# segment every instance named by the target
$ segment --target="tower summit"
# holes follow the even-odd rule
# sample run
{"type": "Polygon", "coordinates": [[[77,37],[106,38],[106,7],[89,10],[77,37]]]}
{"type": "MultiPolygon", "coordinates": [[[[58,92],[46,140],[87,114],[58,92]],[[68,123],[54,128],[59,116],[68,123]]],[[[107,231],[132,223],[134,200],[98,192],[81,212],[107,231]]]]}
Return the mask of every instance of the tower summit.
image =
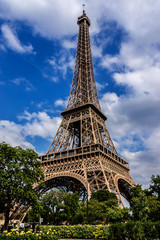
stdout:
{"type": "Polygon", "coordinates": [[[102,113],[98,97],[94,74],[89,33],[90,22],[83,7],[83,14],[78,18],[77,23],[79,27],[75,65],[71,89],[67,107],[61,114],[63,118],[55,136],[48,150],[45,155],[40,156],[42,167],[45,177],[45,186],[43,192],[54,187],[62,187],[72,191],[77,191],[81,194],[83,194],[87,191],[90,197],[92,191],[93,192],[102,189],[107,189],[117,195],[119,203],[124,206],[121,195],[125,197],[128,201],[130,198],[130,193],[129,186],[134,185],[134,182],[130,176],[128,163],[118,155],[105,123],[107,117],[102,113]]]}
{"type": "Polygon", "coordinates": [[[90,21],[88,17],[87,17],[84,8],[83,10],[83,15],[79,17],[77,23],[79,26],[79,30],[77,46],[76,58],[74,71],[72,85],[68,103],[67,105],[67,109],[73,108],[88,103],[93,103],[100,111],[100,106],[96,87],[94,75],[92,56],[91,52],[90,41],[89,33],[90,21]]]}

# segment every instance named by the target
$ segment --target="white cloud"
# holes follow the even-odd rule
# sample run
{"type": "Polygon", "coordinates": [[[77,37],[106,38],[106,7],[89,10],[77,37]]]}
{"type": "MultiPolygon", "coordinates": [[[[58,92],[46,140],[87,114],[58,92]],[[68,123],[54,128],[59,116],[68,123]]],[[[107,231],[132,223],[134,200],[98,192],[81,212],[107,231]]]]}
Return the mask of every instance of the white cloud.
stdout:
{"type": "Polygon", "coordinates": [[[108,87],[108,83],[104,83],[102,84],[96,81],[96,86],[98,91],[100,91],[106,87],[107,85],[108,87]]]}
{"type": "Polygon", "coordinates": [[[49,63],[52,67],[55,73],[58,71],[60,71],[63,76],[64,79],[68,70],[72,70],[73,72],[75,62],[75,58],[71,55],[67,54],[67,52],[62,52],[64,53],[60,53],[61,57],[56,57],[58,58],[53,57],[48,60],[49,63]]]}
{"type": "Polygon", "coordinates": [[[28,25],[32,26],[35,32],[39,33],[43,36],[50,38],[62,36],[62,35],[75,34],[77,30],[75,25],[75,21],[77,17],[83,10],[79,11],[82,7],[80,9],[81,3],[77,0],[63,0],[59,1],[53,0],[52,1],[48,0],[33,0],[35,1],[27,0],[23,0],[23,4],[21,0],[2,0],[1,3],[0,17],[5,19],[14,20],[25,21],[28,25]]]}
{"type": "Polygon", "coordinates": [[[29,113],[29,112],[25,110],[23,114],[24,115],[20,115],[18,116],[18,120],[22,121],[20,120],[25,120],[29,121],[35,118],[36,118],[37,114],[38,113],[33,112],[35,113],[29,113]]]}
{"type": "Polygon", "coordinates": [[[54,136],[59,125],[60,125],[61,119],[60,117],[55,117],[51,118],[48,114],[44,112],[32,113],[32,114],[26,111],[25,111],[23,115],[18,117],[21,121],[23,119],[27,120],[26,124],[23,126],[23,130],[24,136],[29,136],[33,137],[37,136],[41,137],[45,139],[49,139],[51,140],[54,136]]]}
{"type": "Polygon", "coordinates": [[[66,40],[63,40],[62,46],[67,49],[75,49],[77,45],[77,41],[75,41],[64,39],[66,40]]]}
{"type": "Polygon", "coordinates": [[[159,168],[160,142],[160,125],[159,121],[160,111],[159,107],[160,105],[160,98],[154,97],[150,94],[142,95],[138,95],[134,96],[132,93],[130,96],[118,96],[114,93],[107,93],[102,96],[101,103],[103,112],[107,115],[108,119],[106,123],[112,138],[113,138],[117,149],[121,156],[130,163],[131,174],[136,183],[141,183],[145,188],[149,184],[150,178],[152,174],[158,174],[159,168]]]}
{"type": "Polygon", "coordinates": [[[31,82],[26,79],[22,77],[20,78],[16,78],[12,80],[10,80],[12,83],[18,86],[22,84],[24,84],[26,90],[29,91],[35,90],[35,89],[31,82]]]}
{"type": "Polygon", "coordinates": [[[59,99],[57,100],[56,100],[54,104],[55,104],[56,108],[58,106],[64,107],[62,108],[66,108],[68,100],[65,100],[59,99]]]}
{"type": "Polygon", "coordinates": [[[4,142],[3,141],[13,146],[13,147],[18,146],[20,146],[24,148],[34,148],[32,144],[27,141],[26,141],[25,137],[23,133],[23,127],[19,124],[17,124],[13,122],[5,120],[1,120],[3,121],[0,121],[0,142],[4,142]]]}
{"type": "Polygon", "coordinates": [[[57,78],[59,77],[51,77],[51,81],[56,83],[56,81],[57,83],[59,79],[57,78]]]}
{"type": "Polygon", "coordinates": [[[129,164],[131,172],[131,175],[132,177],[136,182],[137,183],[143,184],[143,188],[148,188],[150,180],[152,174],[156,175],[159,174],[160,170],[159,160],[158,155],[159,155],[159,151],[142,151],[134,152],[124,151],[122,154],[125,159],[128,159],[130,164],[129,164]]]}
{"type": "Polygon", "coordinates": [[[1,28],[4,40],[6,41],[6,46],[7,44],[8,48],[12,49],[14,51],[21,53],[32,53],[33,51],[33,47],[30,45],[26,46],[28,45],[23,45],[20,41],[16,35],[16,34],[13,29],[10,28],[7,24],[3,24],[1,28]]]}
{"type": "Polygon", "coordinates": [[[92,46],[91,44],[92,52],[93,57],[101,58],[103,55],[102,53],[103,49],[102,45],[100,46],[98,46],[93,42],[92,46]]]}
{"type": "Polygon", "coordinates": [[[0,44],[0,50],[5,51],[6,51],[6,49],[4,45],[2,44],[0,44]]]}
{"type": "Polygon", "coordinates": [[[24,148],[34,148],[32,144],[27,140],[27,137],[31,137],[33,138],[37,136],[45,139],[51,141],[53,138],[57,130],[59,125],[60,125],[61,119],[60,117],[50,117],[46,112],[30,113],[26,111],[25,110],[24,114],[18,117],[19,120],[25,120],[26,122],[22,124],[18,124],[14,122],[4,120],[0,121],[0,142],[4,141],[9,144],[13,146],[20,146],[24,148]]]}
{"type": "Polygon", "coordinates": [[[160,150],[159,151],[160,147],[160,127],[158,128],[156,128],[149,137],[145,140],[145,144],[147,148],[155,152],[159,152],[160,150]]]}
{"type": "MultiPolygon", "coordinates": [[[[82,1],[74,0],[62,0],[58,1],[54,0],[34,0],[34,2],[30,0],[23,0],[23,5],[21,0],[1,0],[1,4],[0,17],[6,19],[13,21],[15,20],[24,21],[28,24],[33,27],[34,31],[37,32],[46,37],[54,37],[68,35],[72,35],[77,33],[77,27],[75,26],[75,22],[78,16],[82,15],[82,1]]],[[[114,20],[135,38],[143,42],[144,37],[148,43],[153,42],[157,42],[157,37],[160,41],[160,27],[159,23],[160,19],[159,11],[160,7],[160,3],[159,0],[155,0],[154,4],[148,0],[144,2],[137,0],[120,0],[122,1],[116,0],[115,1],[109,0],[103,0],[99,1],[93,0],[87,0],[86,3],[86,11],[91,20],[92,25],[91,32],[99,32],[101,23],[110,20],[114,20]]]]}

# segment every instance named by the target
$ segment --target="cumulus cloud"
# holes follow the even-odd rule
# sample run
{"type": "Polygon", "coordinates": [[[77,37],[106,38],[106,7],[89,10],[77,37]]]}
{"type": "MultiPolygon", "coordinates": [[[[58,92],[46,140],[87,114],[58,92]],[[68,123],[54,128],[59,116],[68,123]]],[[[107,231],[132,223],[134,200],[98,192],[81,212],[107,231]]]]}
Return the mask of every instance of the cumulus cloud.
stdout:
{"type": "Polygon", "coordinates": [[[145,187],[149,182],[152,174],[158,174],[159,168],[160,140],[159,142],[160,134],[160,125],[159,121],[160,111],[159,107],[160,103],[160,98],[154,97],[148,94],[144,96],[143,95],[138,97],[133,95],[129,96],[118,96],[114,93],[107,93],[103,95],[101,100],[102,110],[108,116],[107,125],[110,133],[113,138],[118,151],[124,159],[128,160],[130,164],[131,173],[135,181],[144,185],[145,187]]]}
{"type": "Polygon", "coordinates": [[[39,33],[43,36],[50,38],[62,36],[62,35],[75,34],[76,32],[75,20],[80,13],[79,11],[81,3],[77,0],[63,0],[59,1],[53,0],[54,1],[46,0],[33,0],[35,1],[28,0],[24,0],[23,3],[19,0],[2,0],[1,2],[0,17],[4,19],[8,19],[12,21],[17,20],[24,21],[33,28],[34,32],[39,33]]]}
{"type": "Polygon", "coordinates": [[[52,139],[59,125],[60,125],[61,119],[60,117],[55,117],[51,118],[47,113],[43,112],[34,113],[30,113],[27,111],[25,111],[23,115],[19,116],[19,120],[23,120],[21,119],[27,120],[26,124],[23,126],[23,130],[24,136],[29,136],[33,137],[37,136],[41,137],[45,139],[52,139]]]}
{"type": "Polygon", "coordinates": [[[98,91],[100,91],[106,87],[107,85],[108,87],[108,83],[102,84],[96,81],[96,86],[98,91]]]}
{"type": "Polygon", "coordinates": [[[58,106],[64,107],[62,108],[66,108],[68,100],[65,100],[59,99],[57,100],[56,100],[54,104],[55,104],[56,108],[58,106]]]}
{"type": "Polygon", "coordinates": [[[3,121],[0,121],[0,142],[4,142],[3,141],[13,146],[13,147],[18,146],[20,146],[24,148],[34,148],[34,146],[26,140],[23,131],[23,127],[19,124],[17,124],[13,122],[5,120],[1,120],[3,121]]]}
{"type": "MultiPolygon", "coordinates": [[[[35,0],[34,2],[30,0],[23,0],[23,5],[20,0],[1,0],[0,17],[4,19],[24,21],[29,25],[33,27],[34,31],[39,33],[44,36],[49,38],[59,36],[69,35],[73,35],[77,33],[77,28],[75,25],[75,20],[78,16],[82,14],[82,2],[77,0],[62,0],[57,2],[56,0],[35,0]]],[[[112,20],[115,21],[134,37],[140,41],[146,38],[148,42],[156,42],[156,38],[160,38],[159,30],[160,30],[159,22],[160,18],[159,13],[160,6],[160,2],[157,0],[154,1],[154,5],[151,1],[142,2],[144,1],[134,0],[129,1],[125,0],[115,0],[114,2],[111,0],[103,0],[99,1],[93,0],[86,0],[86,11],[91,20],[92,26],[92,32],[96,33],[100,31],[101,22],[108,21],[112,20]]]]}
{"type": "Polygon", "coordinates": [[[26,46],[28,45],[23,45],[20,41],[16,35],[16,34],[13,29],[11,29],[9,25],[5,24],[3,24],[1,28],[3,37],[6,43],[7,47],[19,53],[32,53],[33,51],[33,47],[30,45],[26,46]]]}
{"type": "Polygon", "coordinates": [[[32,138],[36,137],[40,137],[49,141],[51,141],[55,134],[61,121],[61,117],[50,117],[47,113],[43,112],[41,112],[35,113],[37,112],[30,113],[27,111],[25,111],[24,114],[18,117],[19,121],[25,121],[25,123],[17,123],[5,120],[0,121],[0,142],[4,141],[12,145],[13,146],[20,146],[24,148],[34,148],[34,147],[27,139],[28,137],[32,137],[32,138]]]}
{"type": "Polygon", "coordinates": [[[159,155],[159,151],[140,151],[136,152],[124,151],[122,154],[125,159],[128,159],[131,173],[132,178],[136,181],[135,182],[143,185],[143,188],[148,188],[150,180],[152,174],[157,175],[159,174],[160,170],[159,160],[158,155],[159,155]]]}
{"type": "MultiPolygon", "coordinates": [[[[66,52],[60,53],[61,57],[56,57],[58,58],[52,57],[48,60],[48,62],[51,66],[52,67],[54,72],[57,73],[59,71],[62,75],[64,79],[66,75],[68,70],[73,70],[75,62],[75,58],[71,55],[70,55],[66,52]]],[[[54,77],[52,80],[56,80],[54,77]]]]}
{"type": "Polygon", "coordinates": [[[67,49],[75,49],[77,45],[77,41],[73,40],[75,41],[66,39],[62,41],[64,42],[62,43],[63,47],[65,47],[67,49]]]}

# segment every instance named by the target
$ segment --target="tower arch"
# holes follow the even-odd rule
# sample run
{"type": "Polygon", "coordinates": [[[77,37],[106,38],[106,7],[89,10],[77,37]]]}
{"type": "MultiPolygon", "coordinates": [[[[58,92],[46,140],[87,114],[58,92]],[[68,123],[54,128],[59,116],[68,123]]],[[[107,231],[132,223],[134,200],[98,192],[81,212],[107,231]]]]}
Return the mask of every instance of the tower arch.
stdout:
{"type": "Polygon", "coordinates": [[[94,74],[92,57],[89,32],[90,21],[85,12],[84,9],[82,16],[78,17],[77,23],[79,27],[76,56],[72,84],[67,106],[65,110],[61,112],[63,118],[58,130],[45,155],[39,157],[42,164],[42,169],[44,173],[46,181],[52,178],[63,176],[72,177],[80,181],[85,187],[88,193],[102,189],[107,189],[110,191],[115,193],[118,197],[119,204],[124,205],[120,193],[120,192],[129,199],[129,189],[127,184],[134,184],[134,183],[130,175],[128,162],[121,158],[118,154],[108,130],[105,122],[108,118],[102,113],[98,96],[94,74]]]}
{"type": "Polygon", "coordinates": [[[89,196],[90,196],[90,192],[86,182],[84,178],[80,175],[76,173],[72,173],[72,174],[68,172],[64,173],[63,172],[59,173],[56,173],[49,177],[45,179],[45,183],[44,181],[45,187],[43,187],[42,192],[48,191],[49,189],[56,188],[61,188],[61,186],[63,190],[68,191],[76,192],[77,191],[81,196],[80,192],[85,191],[87,191],[89,196]]]}

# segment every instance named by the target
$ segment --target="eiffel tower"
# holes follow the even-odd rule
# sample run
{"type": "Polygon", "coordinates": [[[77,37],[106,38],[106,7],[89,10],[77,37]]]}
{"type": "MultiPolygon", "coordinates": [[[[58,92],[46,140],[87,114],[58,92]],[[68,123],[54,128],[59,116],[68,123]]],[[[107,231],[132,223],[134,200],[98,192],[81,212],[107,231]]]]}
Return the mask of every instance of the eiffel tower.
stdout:
{"type": "Polygon", "coordinates": [[[54,187],[62,186],[69,190],[81,192],[87,192],[90,197],[91,193],[101,189],[106,189],[116,194],[120,205],[124,206],[124,205],[121,195],[128,200],[130,199],[130,193],[129,186],[136,185],[130,176],[128,162],[121,158],[118,154],[109,133],[105,123],[107,117],[102,113],[98,97],[95,80],[93,66],[89,33],[90,21],[83,8],[83,14],[78,19],[79,30],[75,63],[73,78],[70,94],[67,106],[65,110],[61,112],[63,119],[54,138],[45,155],[40,156],[42,167],[45,177],[45,186],[43,191],[46,191],[54,187]]]}

